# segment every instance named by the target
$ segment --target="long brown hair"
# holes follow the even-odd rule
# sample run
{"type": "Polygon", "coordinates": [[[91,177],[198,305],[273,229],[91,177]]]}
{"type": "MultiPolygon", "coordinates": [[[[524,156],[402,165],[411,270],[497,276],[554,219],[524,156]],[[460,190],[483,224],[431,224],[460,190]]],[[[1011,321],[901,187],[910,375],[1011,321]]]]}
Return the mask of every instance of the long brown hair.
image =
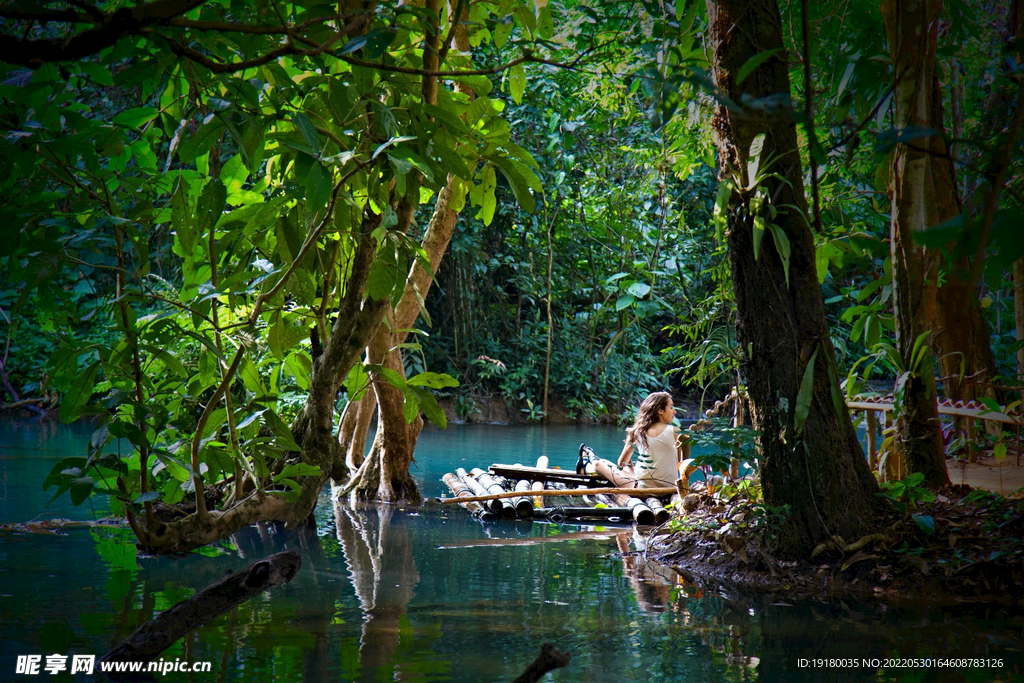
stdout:
{"type": "Polygon", "coordinates": [[[647,432],[652,426],[660,421],[659,413],[665,409],[671,399],[671,395],[667,392],[657,392],[649,394],[640,405],[637,417],[633,426],[627,430],[627,438],[630,443],[638,443],[645,451],[648,447],[647,432]]]}

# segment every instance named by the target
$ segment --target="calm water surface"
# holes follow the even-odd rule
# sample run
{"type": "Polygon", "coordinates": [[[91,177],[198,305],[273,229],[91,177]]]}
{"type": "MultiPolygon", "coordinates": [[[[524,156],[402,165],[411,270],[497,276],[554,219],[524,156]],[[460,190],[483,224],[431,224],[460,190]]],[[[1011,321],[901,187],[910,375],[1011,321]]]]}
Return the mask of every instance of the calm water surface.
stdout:
{"type": "MultiPolygon", "coordinates": [[[[164,657],[212,662],[212,673],[159,675],[157,680],[225,681],[509,681],[518,676],[547,640],[573,655],[570,666],[548,675],[550,681],[936,680],[1023,680],[1021,651],[1024,632],[1023,616],[995,609],[883,608],[877,605],[790,605],[704,592],[679,580],[670,569],[619,553],[632,547],[629,529],[522,523],[480,525],[460,509],[429,505],[419,508],[333,506],[325,491],[317,510],[317,528],[289,531],[269,525],[248,529],[216,548],[175,559],[136,556],[132,536],[124,529],[73,530],[59,537],[35,534],[0,535],[0,608],[3,614],[0,680],[71,680],[69,675],[16,676],[15,659],[22,654],[100,654],[151,617],[225,574],[269,553],[291,547],[303,553],[303,568],[293,581],[252,600],[177,643],[164,657]],[[1003,667],[949,670],[800,668],[800,658],[973,657],[1002,658],[1003,667]]],[[[498,462],[532,464],[540,454],[566,469],[572,467],[581,440],[613,459],[621,445],[621,431],[606,428],[560,427],[452,426],[446,431],[426,430],[419,441],[414,472],[425,496],[441,495],[443,472],[498,462]]],[[[90,429],[47,422],[0,420],[0,523],[51,517],[94,520],[109,513],[98,500],[75,509],[65,497],[50,505],[40,483],[57,460],[84,451],[90,429]]],[[[101,680],[79,674],[76,680],[101,680]]]]}

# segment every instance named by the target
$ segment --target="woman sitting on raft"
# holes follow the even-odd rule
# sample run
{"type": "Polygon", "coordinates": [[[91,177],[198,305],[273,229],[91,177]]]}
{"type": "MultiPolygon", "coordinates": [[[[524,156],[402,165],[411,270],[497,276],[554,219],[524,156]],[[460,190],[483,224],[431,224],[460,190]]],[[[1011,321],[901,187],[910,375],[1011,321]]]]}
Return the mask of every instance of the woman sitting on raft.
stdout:
{"type": "Polygon", "coordinates": [[[674,418],[674,408],[671,395],[666,392],[651,393],[642,403],[634,426],[626,430],[625,445],[616,465],[605,459],[594,460],[593,464],[596,472],[616,486],[644,488],[670,487],[675,485],[681,455],[678,443],[680,431],[670,423],[674,418]],[[634,449],[638,449],[637,464],[633,466],[632,459],[634,449]]]}

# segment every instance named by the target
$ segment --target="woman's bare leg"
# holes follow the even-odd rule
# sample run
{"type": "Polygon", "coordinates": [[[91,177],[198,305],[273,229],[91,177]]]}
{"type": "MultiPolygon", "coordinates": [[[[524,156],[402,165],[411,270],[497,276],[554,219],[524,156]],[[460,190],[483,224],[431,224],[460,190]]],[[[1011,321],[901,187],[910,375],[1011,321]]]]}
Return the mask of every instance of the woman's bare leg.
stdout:
{"type": "Polygon", "coordinates": [[[636,485],[636,477],[632,467],[621,468],[609,461],[604,459],[597,459],[593,464],[596,472],[617,487],[630,487],[636,485]]]}

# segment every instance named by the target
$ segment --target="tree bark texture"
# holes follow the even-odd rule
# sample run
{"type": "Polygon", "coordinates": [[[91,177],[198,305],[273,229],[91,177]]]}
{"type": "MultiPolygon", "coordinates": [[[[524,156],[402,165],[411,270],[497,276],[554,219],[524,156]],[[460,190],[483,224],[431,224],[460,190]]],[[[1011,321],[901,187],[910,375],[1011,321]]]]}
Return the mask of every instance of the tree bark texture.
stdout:
{"type": "Polygon", "coordinates": [[[751,143],[762,133],[765,137],[761,158],[768,171],[784,179],[764,175],[760,185],[778,215],[771,219],[767,205],[758,211],[784,235],[789,245],[788,277],[778,246],[767,229],[755,259],[751,189],[734,189],[729,198],[726,237],[738,313],[738,337],[745,356],[740,368],[748,387],[753,423],[759,431],[762,456],[760,474],[767,505],[790,507],[779,541],[781,553],[803,555],[823,540],[837,534],[849,539],[863,534],[873,522],[877,488],[840,395],[834,357],[815,269],[813,237],[809,225],[784,51],[761,64],[738,86],[736,72],[752,57],[766,51],[784,49],[777,0],[708,0],[713,75],[720,100],[712,124],[720,159],[720,180],[747,187],[751,143]],[[798,391],[810,360],[815,362],[808,413],[800,431],[796,414],[798,391]]]}
{"type": "Polygon", "coordinates": [[[914,235],[939,223],[938,192],[951,190],[940,168],[946,149],[941,135],[923,135],[919,132],[929,128],[941,129],[941,122],[933,121],[937,80],[935,54],[940,5],[938,0],[883,0],[882,11],[894,67],[895,126],[902,138],[895,151],[891,176],[891,249],[895,314],[896,346],[905,364],[897,381],[896,392],[902,394],[902,408],[896,417],[895,448],[905,459],[908,472],[923,472],[927,486],[949,485],[937,405],[937,392],[930,335],[934,325],[940,258],[937,252],[925,249],[915,242],[914,235]],[[918,362],[913,358],[916,341],[926,334],[925,348],[918,362]]]}
{"type": "MultiPolygon", "coordinates": [[[[967,255],[962,255],[951,263],[946,264],[944,281],[937,289],[933,340],[946,397],[955,400],[967,400],[994,395],[990,384],[998,372],[991,346],[991,339],[989,327],[981,312],[978,284],[971,280],[972,263],[967,255]]],[[[934,154],[931,159],[937,221],[941,223],[955,218],[964,211],[956,178],[953,150],[946,145],[941,87],[937,69],[932,69],[931,124],[941,134],[932,138],[934,154]]]]}

